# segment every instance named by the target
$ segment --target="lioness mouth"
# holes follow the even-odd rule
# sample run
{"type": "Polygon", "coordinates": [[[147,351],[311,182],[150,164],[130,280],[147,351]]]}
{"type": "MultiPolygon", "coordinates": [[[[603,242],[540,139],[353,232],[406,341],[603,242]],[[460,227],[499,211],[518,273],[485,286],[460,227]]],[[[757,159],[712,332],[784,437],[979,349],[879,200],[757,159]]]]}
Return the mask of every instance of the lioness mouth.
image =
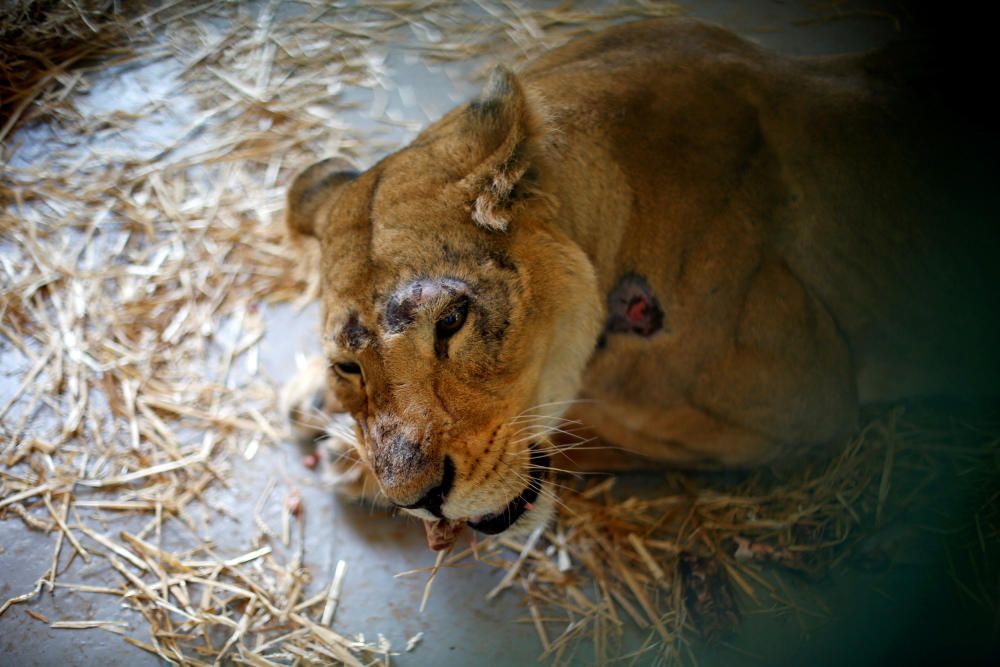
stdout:
{"type": "Polygon", "coordinates": [[[531,464],[530,481],[526,488],[503,508],[496,512],[478,517],[467,522],[468,526],[482,533],[491,535],[503,532],[516,522],[525,511],[531,508],[532,504],[536,501],[540,492],[545,469],[548,467],[549,457],[538,449],[533,443],[530,447],[530,458],[531,464]]]}

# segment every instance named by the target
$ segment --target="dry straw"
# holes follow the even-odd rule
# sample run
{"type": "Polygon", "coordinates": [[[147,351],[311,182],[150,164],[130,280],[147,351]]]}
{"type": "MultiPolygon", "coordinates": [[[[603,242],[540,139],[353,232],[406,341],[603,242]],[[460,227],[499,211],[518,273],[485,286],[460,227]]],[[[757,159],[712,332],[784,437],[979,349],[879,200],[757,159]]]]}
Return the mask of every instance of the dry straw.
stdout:
{"type": "MultiPolygon", "coordinates": [[[[341,589],[350,587],[350,564],[341,562],[312,597],[302,559],[303,523],[293,500],[284,503],[285,530],[275,530],[261,518],[274,484],[262,492],[253,517],[259,537],[236,554],[218,554],[197,518],[212,506],[205,492],[228,484],[232,459],[282,442],[273,388],[257,377],[263,303],[305,301],[316,295],[315,257],[301,262],[282,240],[283,190],[292,172],[316,157],[334,155],[362,164],[384,149],[378,138],[342,123],[347,88],[391,88],[379,55],[397,48],[435,62],[513,63],[618,19],[672,14],[673,5],[648,1],[585,10],[566,3],[541,10],[512,2],[383,2],[347,8],[325,2],[165,2],[123,18],[114,2],[6,2],[0,42],[2,170],[0,178],[0,351],[13,380],[0,397],[0,518],[53,536],[49,565],[23,593],[2,602],[1,615],[17,604],[53,628],[123,630],[114,619],[50,619],[27,607],[44,590],[119,597],[147,620],[145,640],[129,635],[124,640],[172,664],[332,662],[355,665],[389,660],[386,641],[366,642],[334,629],[341,589]],[[128,67],[163,67],[165,87],[155,99],[106,110],[93,102],[128,67]],[[84,584],[63,576],[75,560],[106,562],[105,579],[84,584]],[[187,536],[185,548],[171,547],[164,535],[173,530],[187,536]]],[[[836,456],[773,480],[761,472],[726,490],[693,477],[672,476],[647,497],[620,497],[610,480],[582,485],[563,494],[558,523],[523,544],[496,538],[440,557],[433,574],[470,556],[508,571],[493,595],[525,593],[543,658],[564,663],[584,649],[602,663],[623,652],[682,657],[694,632],[710,633],[734,622],[733,591],[790,604],[772,575],[778,569],[814,573],[830,566],[860,534],[892,518],[927,477],[961,465],[995,487],[996,430],[980,430],[947,417],[928,426],[894,412],[878,417],[836,456]],[[649,637],[626,650],[622,636],[631,626],[649,637]]],[[[985,555],[997,542],[996,493],[969,520],[985,555]]],[[[997,602],[974,581],[960,581],[970,596],[986,606],[997,602]]]]}
{"type": "MultiPolygon", "coordinates": [[[[995,559],[1000,551],[1000,428],[984,411],[943,412],[925,406],[868,413],[866,427],[845,445],[784,471],[758,471],[735,480],[729,476],[670,474],[641,494],[615,494],[616,478],[581,483],[561,494],[558,520],[536,544],[534,535],[522,544],[501,538],[479,546],[476,557],[514,572],[527,595],[531,622],[536,628],[544,657],[558,664],[574,664],[581,658],[609,664],[627,653],[636,660],[657,656],[665,662],[697,663],[690,643],[694,637],[725,637],[736,625],[743,608],[807,617],[827,615],[820,600],[808,605],[785,589],[788,578],[809,580],[829,572],[847,557],[862,562],[908,555],[874,549],[884,524],[892,522],[950,535],[955,552],[963,555],[963,565],[950,572],[956,586],[990,618],[998,614],[995,559]],[[638,648],[625,640],[628,627],[639,628],[645,637],[638,648]]],[[[470,547],[445,562],[451,566],[473,555],[470,547]]]]}

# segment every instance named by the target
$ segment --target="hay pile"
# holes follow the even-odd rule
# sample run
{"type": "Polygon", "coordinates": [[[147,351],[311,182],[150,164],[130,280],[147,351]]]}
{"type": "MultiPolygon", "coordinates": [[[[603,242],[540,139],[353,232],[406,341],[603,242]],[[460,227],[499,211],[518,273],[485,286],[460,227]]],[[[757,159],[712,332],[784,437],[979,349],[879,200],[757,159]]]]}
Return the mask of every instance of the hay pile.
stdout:
{"type": "MultiPolygon", "coordinates": [[[[0,143],[18,124],[31,120],[38,110],[57,106],[83,78],[86,66],[106,67],[110,57],[130,53],[127,45],[135,25],[123,16],[116,0],[77,0],[70,2],[55,0],[11,0],[0,5],[0,127],[0,143]]],[[[131,3],[133,11],[142,3],[131,3]]]]}
{"type": "Polygon", "coordinates": [[[527,594],[530,617],[544,648],[540,655],[556,664],[575,664],[581,659],[606,664],[622,657],[656,659],[663,664],[698,664],[691,643],[696,637],[724,638],[737,626],[742,609],[768,609],[768,613],[823,616],[824,609],[806,609],[788,589],[789,576],[807,581],[825,575],[847,558],[864,567],[887,567],[896,559],[912,561],[912,554],[900,553],[908,544],[880,540],[888,527],[908,526],[947,537],[953,584],[987,618],[1000,618],[1000,567],[1000,423],[984,411],[958,412],[915,406],[869,413],[867,427],[837,451],[781,473],[760,470],[737,482],[673,473],[642,495],[615,494],[616,477],[564,490],[556,526],[519,544],[502,538],[486,546],[469,547],[444,561],[453,565],[474,557],[506,569],[508,575],[491,595],[516,584],[527,594]],[[630,627],[642,629],[644,639],[637,648],[625,641],[630,627]]]}
{"type": "MultiPolygon", "coordinates": [[[[67,34],[21,49],[2,39],[4,87],[0,198],[0,353],[10,378],[0,397],[0,518],[51,535],[52,553],[33,586],[1,604],[0,615],[52,588],[120,597],[148,619],[148,639],[125,639],[171,663],[200,664],[224,661],[256,665],[331,660],[351,665],[389,659],[389,645],[332,629],[344,567],[309,598],[309,574],[290,536],[302,522],[294,497],[284,504],[280,531],[258,519],[259,537],[237,554],[223,554],[203,538],[193,510],[225,513],[205,500],[208,490],[227,483],[233,460],[282,443],[273,387],[258,376],[265,304],[308,300],[316,294],[315,274],[283,245],[281,223],[284,187],[294,170],[318,157],[337,155],[362,165],[386,149],[384,140],[341,123],[350,88],[391,88],[382,57],[391,46],[434,62],[468,62],[484,70],[498,60],[517,62],[615,19],[672,14],[673,5],[642,1],[597,11],[565,5],[533,10],[511,2],[456,3],[433,0],[416,5],[403,1],[349,8],[322,2],[167,2],[123,23],[109,3],[57,3],[79,19],[60,24],[67,34]],[[155,72],[147,96],[136,100],[113,87],[130,65],[155,72]],[[84,584],[63,576],[76,560],[109,562],[108,581],[84,584]],[[31,117],[48,121],[12,131],[31,117]],[[185,535],[183,548],[166,535],[185,535]]],[[[774,566],[811,572],[828,566],[856,533],[887,519],[903,485],[895,483],[904,465],[933,471],[941,443],[966,442],[955,452],[981,463],[981,443],[916,427],[890,416],[877,421],[837,457],[776,483],[760,474],[721,494],[680,476],[648,499],[617,498],[608,482],[567,492],[557,525],[523,545],[494,539],[440,559],[441,567],[473,554],[508,570],[503,585],[524,589],[546,657],[566,661],[588,636],[599,662],[615,656],[628,623],[651,631],[641,651],[681,656],[695,625],[704,633],[732,621],[731,588],[781,598],[767,573],[774,566]]],[[[41,618],[54,627],[123,630],[112,620],[41,618]]],[[[982,539],[996,539],[996,515],[980,514],[982,539]]],[[[44,36],[52,32],[33,14],[17,18],[44,36]]],[[[49,7],[28,1],[10,7],[49,7]]]]}

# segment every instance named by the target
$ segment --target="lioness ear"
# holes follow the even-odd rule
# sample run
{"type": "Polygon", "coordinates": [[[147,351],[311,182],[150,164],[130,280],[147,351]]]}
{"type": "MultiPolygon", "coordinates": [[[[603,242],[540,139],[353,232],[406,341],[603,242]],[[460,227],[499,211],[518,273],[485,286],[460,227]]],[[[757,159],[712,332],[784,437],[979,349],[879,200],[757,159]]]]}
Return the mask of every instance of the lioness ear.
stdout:
{"type": "Polygon", "coordinates": [[[358,172],[350,169],[350,165],[341,158],[327,158],[310,166],[295,176],[288,191],[285,214],[286,225],[292,239],[305,235],[317,237],[322,233],[323,221],[318,219],[321,208],[339,196],[344,186],[358,176],[358,172]]]}
{"type": "Polygon", "coordinates": [[[466,113],[469,127],[482,159],[470,174],[463,179],[463,185],[469,188],[473,197],[472,218],[480,227],[495,231],[506,231],[509,226],[511,207],[517,197],[519,185],[523,191],[525,176],[530,168],[529,141],[539,130],[539,124],[529,108],[521,85],[516,76],[507,68],[499,66],[494,69],[484,90],[479,99],[471,103],[466,113]]]}

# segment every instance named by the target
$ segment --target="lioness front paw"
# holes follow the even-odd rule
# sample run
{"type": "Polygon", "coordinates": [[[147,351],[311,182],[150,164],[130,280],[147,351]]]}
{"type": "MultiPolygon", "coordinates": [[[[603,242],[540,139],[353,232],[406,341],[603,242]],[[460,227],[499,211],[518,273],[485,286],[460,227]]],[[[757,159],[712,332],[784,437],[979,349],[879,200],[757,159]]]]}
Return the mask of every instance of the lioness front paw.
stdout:
{"type": "Polygon", "coordinates": [[[329,461],[328,471],[330,480],[336,492],[346,498],[357,501],[361,501],[378,506],[390,506],[388,499],[382,494],[376,479],[370,468],[362,459],[354,441],[356,437],[353,432],[354,426],[352,418],[345,414],[335,415],[328,425],[328,437],[320,441],[320,446],[329,461]]]}
{"type": "Polygon", "coordinates": [[[357,450],[353,419],[346,414],[327,383],[327,360],[319,356],[309,359],[283,387],[280,393],[280,409],[286,420],[292,437],[298,444],[306,447],[310,453],[306,457],[307,465],[312,468],[318,461],[320,452],[329,463],[326,469],[335,491],[344,497],[378,505],[389,505],[368,465],[361,458],[357,450]]]}
{"type": "Polygon", "coordinates": [[[311,445],[326,435],[328,425],[333,415],[342,411],[342,407],[328,386],[327,377],[327,362],[321,355],[309,359],[299,370],[282,388],[279,399],[280,410],[286,420],[293,439],[300,444],[311,445]]]}

